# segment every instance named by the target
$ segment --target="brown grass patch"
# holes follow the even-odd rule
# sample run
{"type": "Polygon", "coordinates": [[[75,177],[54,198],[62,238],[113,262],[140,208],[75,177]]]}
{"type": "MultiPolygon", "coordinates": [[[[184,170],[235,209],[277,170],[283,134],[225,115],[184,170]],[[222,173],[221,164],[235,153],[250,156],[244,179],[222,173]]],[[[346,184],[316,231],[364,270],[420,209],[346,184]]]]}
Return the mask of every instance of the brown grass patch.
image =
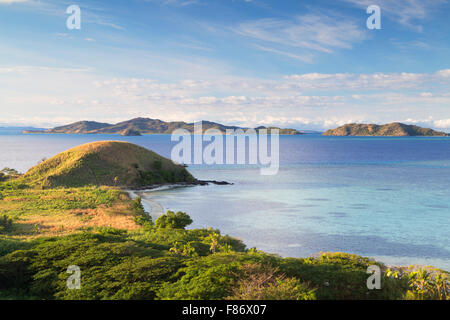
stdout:
{"type": "Polygon", "coordinates": [[[31,238],[53,236],[59,236],[79,232],[84,228],[91,227],[111,227],[119,229],[131,230],[135,230],[141,227],[134,222],[134,216],[128,204],[118,202],[112,207],[103,206],[93,209],[83,209],[69,210],[56,215],[30,215],[24,216],[17,220],[15,226],[16,226],[12,236],[15,238],[31,238]]]}

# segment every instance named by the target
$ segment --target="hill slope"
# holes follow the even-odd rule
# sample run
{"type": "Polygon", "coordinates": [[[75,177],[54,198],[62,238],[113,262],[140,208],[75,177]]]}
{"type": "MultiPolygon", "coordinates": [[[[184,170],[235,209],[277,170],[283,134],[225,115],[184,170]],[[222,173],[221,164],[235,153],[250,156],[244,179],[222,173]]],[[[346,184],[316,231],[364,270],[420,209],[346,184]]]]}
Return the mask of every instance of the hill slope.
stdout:
{"type": "Polygon", "coordinates": [[[183,166],[175,164],[170,160],[142,147],[127,142],[107,141],[101,141],[79,146],[61,153],[31,168],[24,176],[25,182],[46,187],[76,187],[88,185],[97,185],[116,186],[131,188],[138,188],[157,184],[196,181],[193,177],[183,166]]]}
{"type": "MultiPolygon", "coordinates": [[[[53,128],[54,129],[47,130],[43,133],[64,133],[69,134],[88,133],[111,125],[107,123],[103,123],[92,121],[80,121],[72,124],[53,128]]],[[[25,130],[24,133],[37,133],[34,130],[25,130]]],[[[38,131],[38,133],[42,133],[42,131],[38,131]]]]}
{"type": "MultiPolygon", "coordinates": [[[[93,121],[82,121],[44,131],[45,132],[28,130],[23,133],[47,133],[84,134],[121,134],[122,132],[129,131],[138,132],[142,134],[170,134],[177,129],[185,129],[190,132],[194,132],[194,123],[188,123],[180,121],[176,122],[166,122],[158,119],[142,118],[137,118],[115,124],[100,123],[93,121]]],[[[228,126],[213,122],[207,121],[202,121],[202,127],[203,131],[210,129],[218,129],[224,134],[228,128],[234,130],[239,129],[248,129],[235,126],[228,126]]],[[[302,134],[302,133],[294,129],[280,129],[280,134],[302,134]]],[[[266,127],[258,127],[262,129],[266,127]]],[[[270,128],[268,128],[270,133],[270,128]]]]}
{"type": "Polygon", "coordinates": [[[418,126],[412,125],[408,125],[401,123],[396,122],[388,124],[383,125],[369,124],[347,124],[337,128],[326,131],[323,135],[330,136],[447,136],[447,134],[443,132],[436,131],[428,128],[423,128],[418,126]]]}

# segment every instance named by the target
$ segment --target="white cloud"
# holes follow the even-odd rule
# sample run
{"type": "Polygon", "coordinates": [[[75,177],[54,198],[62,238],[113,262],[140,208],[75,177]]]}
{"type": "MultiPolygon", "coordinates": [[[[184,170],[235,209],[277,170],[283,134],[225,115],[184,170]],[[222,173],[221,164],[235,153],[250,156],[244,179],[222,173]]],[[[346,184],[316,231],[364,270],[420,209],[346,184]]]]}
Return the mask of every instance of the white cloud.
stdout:
{"type": "Polygon", "coordinates": [[[267,47],[256,45],[255,47],[263,51],[271,52],[274,53],[285,56],[290,58],[308,63],[312,63],[313,61],[313,55],[311,54],[306,54],[300,55],[293,53],[279,50],[267,47]]]}
{"type": "Polygon", "coordinates": [[[199,1],[195,0],[146,0],[147,2],[151,2],[156,3],[162,5],[168,5],[183,6],[181,7],[199,3],[199,1]]]}
{"type": "MultiPolygon", "coordinates": [[[[59,18],[70,4],[70,2],[51,0],[44,1],[34,0],[0,0],[0,4],[24,3],[27,4],[21,7],[22,10],[31,11],[36,14],[44,14],[50,16],[58,17],[59,18]]],[[[118,30],[125,30],[125,28],[113,22],[112,21],[112,14],[109,10],[108,6],[100,7],[94,5],[86,2],[82,6],[82,24],[96,24],[102,26],[109,27],[118,30]]]]}
{"type": "Polygon", "coordinates": [[[363,30],[353,18],[320,14],[306,14],[301,16],[298,16],[291,20],[284,20],[268,18],[245,22],[239,24],[232,29],[235,33],[244,37],[252,39],[259,47],[262,50],[269,51],[287,56],[308,62],[311,60],[312,52],[331,53],[338,49],[351,49],[354,43],[358,42],[366,38],[363,30]]]}
{"type": "Polygon", "coordinates": [[[443,69],[445,70],[441,70],[437,72],[436,71],[436,75],[440,76],[438,77],[446,78],[450,78],[450,69],[443,69]]]}
{"type": "Polygon", "coordinates": [[[450,127],[450,117],[449,119],[445,119],[439,120],[434,121],[434,126],[438,128],[447,129],[449,129],[450,127]]]}
{"type": "Polygon", "coordinates": [[[168,121],[182,120],[187,121],[208,120],[247,126],[270,125],[289,126],[306,129],[326,129],[350,122],[366,122],[383,123],[401,120],[412,123],[424,123],[433,127],[448,130],[450,98],[448,91],[450,80],[445,69],[429,74],[395,73],[353,74],[325,74],[315,73],[292,75],[283,78],[273,79],[212,77],[205,80],[183,79],[176,82],[167,82],[144,78],[110,78],[96,74],[91,69],[77,69],[22,66],[0,67],[0,104],[1,112],[0,123],[17,123],[18,119],[25,119],[26,124],[48,124],[57,125],[82,120],[93,120],[109,122],[116,122],[139,116],[158,118],[168,121]],[[426,123],[422,120],[413,119],[428,119],[426,123]]]}
{"type": "Polygon", "coordinates": [[[0,4],[8,4],[17,3],[26,2],[29,0],[0,0],[0,4]]]}
{"type": "Polygon", "coordinates": [[[291,87],[296,87],[299,89],[327,89],[329,90],[344,89],[348,90],[363,89],[373,90],[378,89],[388,89],[392,90],[420,88],[423,84],[435,84],[444,83],[450,86],[450,69],[438,71],[432,74],[422,73],[384,73],[362,74],[343,73],[331,74],[321,74],[317,73],[301,74],[296,74],[285,77],[291,87]]]}

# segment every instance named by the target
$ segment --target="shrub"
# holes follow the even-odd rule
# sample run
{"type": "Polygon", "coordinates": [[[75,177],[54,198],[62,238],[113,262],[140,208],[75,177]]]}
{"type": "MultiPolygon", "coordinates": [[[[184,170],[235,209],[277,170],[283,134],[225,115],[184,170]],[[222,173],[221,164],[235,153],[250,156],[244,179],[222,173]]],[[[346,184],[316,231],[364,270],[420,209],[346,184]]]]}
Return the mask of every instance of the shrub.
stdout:
{"type": "Polygon", "coordinates": [[[226,298],[233,300],[311,300],[315,299],[314,290],[308,288],[308,286],[303,284],[297,279],[293,277],[288,278],[286,275],[279,273],[279,269],[269,265],[253,264],[246,264],[241,267],[239,279],[232,292],[232,295],[226,298]]]}
{"type": "Polygon", "coordinates": [[[0,216],[0,232],[7,232],[11,230],[12,226],[13,223],[11,218],[8,216],[3,214],[3,215],[0,216]]]}
{"type": "Polygon", "coordinates": [[[179,229],[183,229],[188,225],[190,225],[193,221],[187,213],[181,212],[174,213],[173,211],[167,211],[167,213],[159,217],[155,222],[155,226],[158,228],[179,229]]]}
{"type": "Polygon", "coordinates": [[[103,235],[123,235],[127,233],[127,231],[126,230],[118,229],[117,228],[102,226],[104,227],[94,227],[94,230],[100,234],[103,235]]]}
{"type": "Polygon", "coordinates": [[[134,221],[138,224],[145,227],[150,227],[153,225],[151,217],[148,213],[146,213],[142,204],[142,200],[141,197],[137,197],[133,202],[132,208],[135,215],[134,221]]]}
{"type": "Polygon", "coordinates": [[[157,170],[161,170],[162,168],[162,161],[160,160],[155,160],[152,164],[153,169],[157,170]]]}
{"type": "Polygon", "coordinates": [[[449,299],[449,287],[450,285],[448,273],[437,270],[428,270],[424,268],[420,268],[416,271],[412,271],[406,275],[408,280],[409,285],[409,289],[406,294],[406,299],[411,300],[445,300],[449,299]]]}
{"type": "Polygon", "coordinates": [[[197,257],[186,261],[186,267],[180,269],[176,275],[179,278],[175,282],[165,283],[157,295],[159,299],[168,300],[181,300],[190,299],[199,300],[206,299],[210,300],[223,299],[231,295],[237,281],[241,276],[242,266],[248,264],[272,264],[277,258],[264,254],[254,254],[238,253],[234,252],[232,253],[219,253],[213,254],[203,257],[197,257]]]}
{"type": "Polygon", "coordinates": [[[16,178],[20,176],[20,174],[17,170],[6,167],[1,170],[0,171],[0,182],[16,178]]]}

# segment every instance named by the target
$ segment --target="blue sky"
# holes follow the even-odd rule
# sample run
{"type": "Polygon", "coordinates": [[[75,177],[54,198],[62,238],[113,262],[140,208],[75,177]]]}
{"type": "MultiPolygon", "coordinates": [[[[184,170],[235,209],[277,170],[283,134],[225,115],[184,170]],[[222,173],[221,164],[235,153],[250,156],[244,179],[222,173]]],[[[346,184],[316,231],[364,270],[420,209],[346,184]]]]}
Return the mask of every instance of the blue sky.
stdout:
{"type": "Polygon", "coordinates": [[[177,120],[194,121],[202,119],[245,126],[274,125],[294,127],[300,129],[326,129],[350,122],[382,123],[400,121],[450,131],[450,2],[445,0],[375,0],[294,1],[282,0],[152,0],[68,1],[0,0],[0,124],[51,126],[82,120],[116,122],[140,116],[172,121],[177,120]],[[81,30],[69,30],[66,26],[66,8],[74,4],[81,7],[81,30]],[[381,7],[381,30],[368,30],[366,7],[374,4],[381,7]]]}

